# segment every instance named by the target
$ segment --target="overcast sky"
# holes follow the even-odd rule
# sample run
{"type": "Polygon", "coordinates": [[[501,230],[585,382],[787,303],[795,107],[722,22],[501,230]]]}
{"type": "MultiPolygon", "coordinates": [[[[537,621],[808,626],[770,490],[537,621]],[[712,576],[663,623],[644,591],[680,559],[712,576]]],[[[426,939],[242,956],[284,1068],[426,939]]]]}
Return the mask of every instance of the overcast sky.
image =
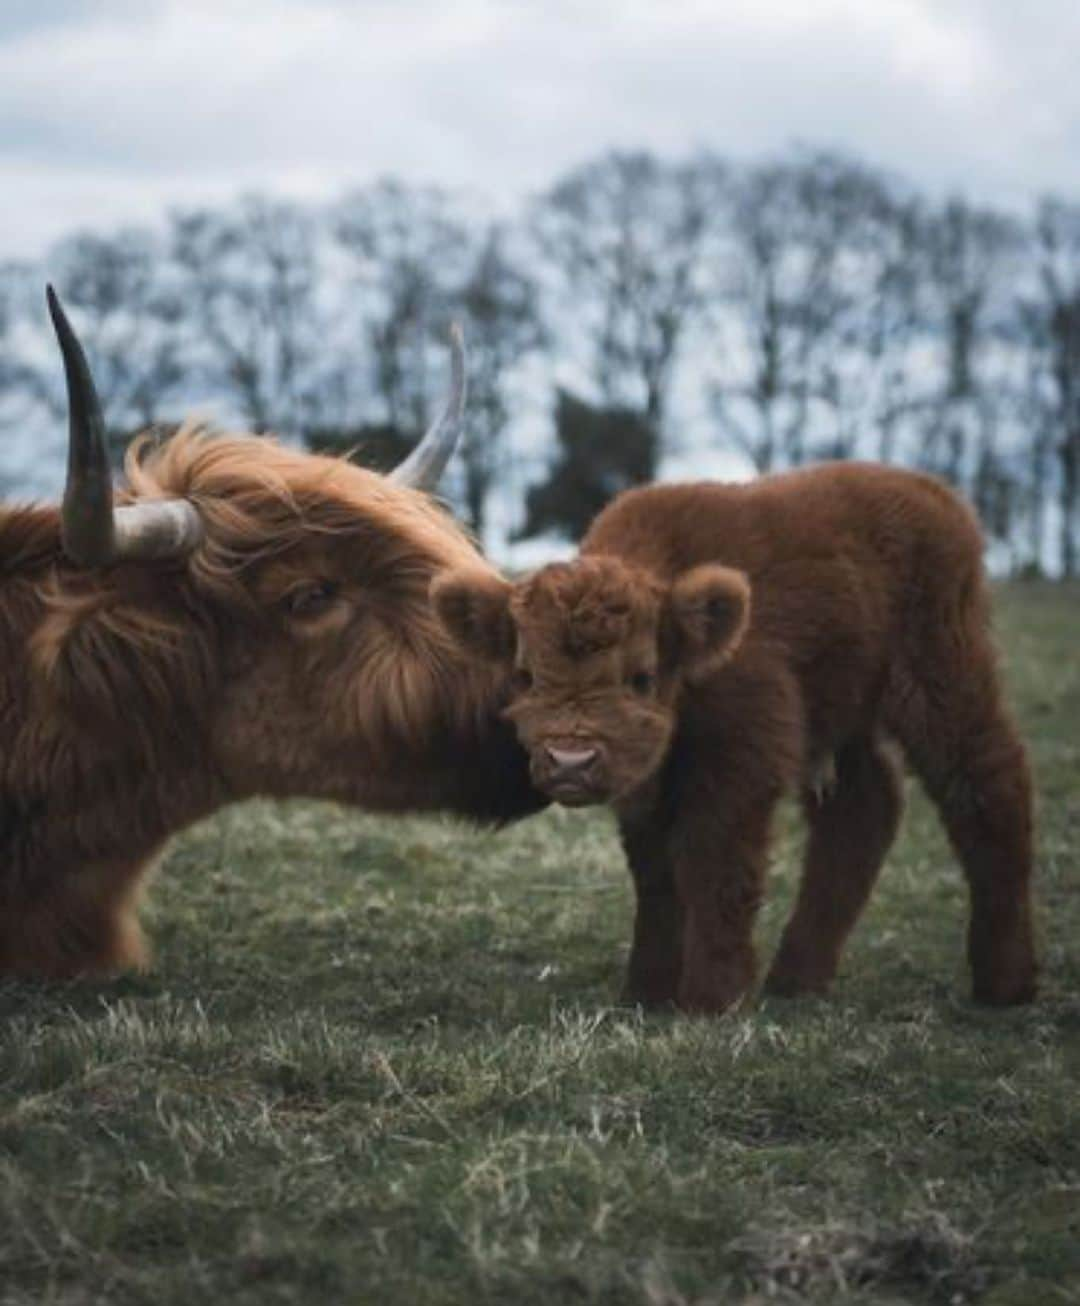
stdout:
{"type": "Polygon", "coordinates": [[[761,154],[797,141],[846,148],[926,185],[1017,205],[1045,189],[1080,195],[1080,4],[1075,0],[652,0],[117,0],[4,0],[0,7],[0,257],[40,255],[53,238],[80,225],[100,228],[158,217],[168,205],[220,199],[251,188],[322,199],[386,172],[462,187],[508,207],[584,157],[612,146],[646,145],[667,152],[707,145],[738,158],[761,154]]]}

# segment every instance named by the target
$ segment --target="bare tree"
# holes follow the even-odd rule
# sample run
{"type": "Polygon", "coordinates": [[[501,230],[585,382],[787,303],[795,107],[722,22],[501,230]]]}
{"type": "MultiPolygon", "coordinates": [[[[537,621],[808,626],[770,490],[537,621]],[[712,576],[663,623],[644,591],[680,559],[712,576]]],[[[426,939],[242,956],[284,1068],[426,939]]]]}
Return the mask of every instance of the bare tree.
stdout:
{"type": "Polygon", "coordinates": [[[760,472],[803,462],[817,446],[835,455],[847,454],[855,441],[845,422],[851,409],[852,369],[857,359],[862,367],[869,350],[877,366],[883,365],[891,319],[904,316],[906,287],[884,233],[903,230],[883,179],[862,165],[830,153],[799,153],[791,158],[746,168],[734,181],[733,198],[718,280],[723,313],[717,324],[723,341],[722,373],[712,391],[720,425],[760,472]],[[872,306],[871,319],[859,321],[867,303],[872,306]]]}
{"type": "MultiPolygon", "coordinates": [[[[21,356],[18,347],[19,330],[28,316],[31,283],[37,281],[29,264],[13,262],[0,264],[0,428],[6,436],[0,448],[0,493],[5,493],[22,482],[20,467],[28,461],[29,453],[25,440],[18,440],[18,429],[25,426],[29,414],[36,402],[40,378],[37,368],[21,356]],[[8,437],[8,431],[15,427],[15,438],[8,437]]],[[[40,292],[36,298],[38,305],[42,302],[40,292]]]]}
{"type": "MultiPolygon", "coordinates": [[[[92,357],[95,378],[110,425],[120,436],[157,422],[175,395],[184,375],[180,351],[181,302],[168,278],[162,241],[154,232],[142,229],[124,229],[108,236],[85,232],[67,239],[51,251],[46,261],[65,303],[80,315],[83,334],[92,357]]],[[[41,378],[40,393],[59,418],[65,407],[55,366],[50,365],[41,378]]]]}
{"type": "Polygon", "coordinates": [[[226,211],[199,210],[173,214],[171,256],[188,323],[188,360],[204,387],[231,400],[243,421],[254,430],[300,433],[323,344],[323,324],[319,314],[316,226],[310,213],[293,204],[251,196],[226,211]]]}
{"type": "Polygon", "coordinates": [[[1030,295],[1021,300],[1021,322],[1027,334],[1029,358],[1028,420],[1035,434],[1033,454],[1042,475],[1048,475],[1051,458],[1055,464],[1059,534],[1059,560],[1061,573],[1069,578],[1080,573],[1080,207],[1049,197],[1039,204],[1034,235],[1035,272],[1030,295]]]}
{"type": "Polygon", "coordinates": [[[532,225],[543,259],[559,276],[564,293],[563,310],[585,334],[592,356],[592,374],[601,399],[609,407],[630,406],[642,415],[654,434],[649,469],[653,475],[664,440],[670,388],[681,344],[703,306],[702,259],[723,184],[724,170],[715,159],[703,157],[683,162],[667,162],[645,152],[615,153],[590,162],[560,180],[534,207],[532,225]]]}
{"type": "MultiPolygon", "coordinates": [[[[497,223],[483,225],[465,218],[456,199],[436,188],[419,188],[387,180],[349,195],[335,213],[335,233],[352,266],[373,363],[371,387],[379,407],[377,430],[383,443],[391,432],[410,439],[431,420],[430,401],[441,390],[448,322],[455,313],[465,316],[469,360],[469,419],[462,442],[463,496],[467,516],[478,533],[484,533],[488,496],[505,462],[505,437],[510,417],[509,389],[515,367],[544,341],[537,285],[513,251],[509,229],[497,223]]],[[[358,434],[377,431],[370,421],[358,434]]]]}
{"type": "Polygon", "coordinates": [[[544,346],[546,336],[541,315],[538,285],[511,253],[508,231],[495,222],[488,227],[476,249],[464,283],[457,294],[467,319],[470,362],[470,417],[460,446],[464,469],[464,500],[469,521],[481,538],[485,529],[487,500],[507,462],[505,440],[511,416],[510,388],[514,371],[525,357],[544,346]]]}
{"type": "MultiPolygon", "coordinates": [[[[1056,475],[1056,425],[1052,387],[1047,367],[1049,356],[1045,312],[1037,286],[1034,282],[1019,289],[1014,306],[1012,328],[1022,368],[1021,380],[1011,408],[1014,421],[1024,437],[1013,461],[1014,479],[1022,497],[1019,515],[1023,521],[1026,549],[1026,568],[1037,575],[1046,570],[1049,519],[1056,475]]],[[[1034,251],[1034,233],[1030,243],[1034,251]]]]}
{"type": "Polygon", "coordinates": [[[903,458],[906,436],[925,401],[920,350],[923,328],[925,271],[922,244],[922,213],[917,199],[886,178],[865,173],[863,216],[850,236],[846,259],[854,295],[844,315],[843,326],[821,358],[822,395],[831,408],[832,434],[823,451],[838,457],[872,454],[887,463],[903,458]]]}
{"type": "Polygon", "coordinates": [[[961,199],[952,199],[925,220],[927,328],[936,346],[939,380],[928,404],[919,463],[974,494],[988,521],[994,516],[1000,523],[1002,499],[998,482],[1002,451],[996,446],[1004,397],[1004,380],[1000,370],[1021,231],[1013,220],[988,208],[978,208],[961,199]]]}
{"type": "Polygon", "coordinates": [[[393,180],[384,180],[349,195],[334,212],[336,239],[351,261],[354,283],[361,291],[364,326],[373,360],[371,386],[383,410],[381,416],[393,427],[404,432],[418,432],[430,421],[431,376],[434,366],[442,367],[449,305],[465,277],[469,256],[469,228],[446,193],[434,187],[412,187],[393,180]],[[437,365],[431,356],[436,335],[443,335],[437,365]]]}
{"type": "Polygon", "coordinates": [[[30,364],[19,349],[18,338],[21,326],[33,321],[33,308],[41,314],[44,302],[36,269],[26,262],[9,261],[0,264],[0,424],[5,425],[21,416],[24,400],[36,398],[40,379],[37,369],[30,364]]]}

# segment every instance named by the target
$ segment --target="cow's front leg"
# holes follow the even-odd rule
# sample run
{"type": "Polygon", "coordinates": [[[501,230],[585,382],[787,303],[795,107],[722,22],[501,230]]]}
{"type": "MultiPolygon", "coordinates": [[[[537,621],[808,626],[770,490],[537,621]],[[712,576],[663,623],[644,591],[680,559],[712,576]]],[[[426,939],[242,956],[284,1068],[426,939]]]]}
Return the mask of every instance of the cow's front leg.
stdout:
{"type": "Polygon", "coordinates": [[[672,859],[676,889],[682,909],[682,970],[677,993],[677,1006],[687,1012],[718,1014],[729,1009],[753,987],[756,971],[753,930],[763,893],[771,817],[778,794],[770,792],[732,804],[723,792],[706,785],[681,809],[672,838],[672,859]]]}

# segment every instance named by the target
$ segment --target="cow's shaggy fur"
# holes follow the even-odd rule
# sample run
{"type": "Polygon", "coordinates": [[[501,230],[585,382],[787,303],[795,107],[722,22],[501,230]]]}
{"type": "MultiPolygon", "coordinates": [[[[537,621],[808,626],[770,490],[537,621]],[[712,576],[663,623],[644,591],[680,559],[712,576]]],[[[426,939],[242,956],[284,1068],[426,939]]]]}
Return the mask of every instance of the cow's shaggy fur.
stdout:
{"type": "Polygon", "coordinates": [[[484,567],[469,539],[430,499],[342,461],[302,454],[260,439],[215,437],[188,428],[158,449],[137,450],[128,458],[129,497],[186,497],[198,508],[205,530],[204,542],[187,560],[81,569],[64,560],[55,507],[0,509],[0,972],[64,977],[118,971],[147,959],[134,908],[143,875],[171,833],[227,802],[256,794],[319,796],[386,810],[445,807],[485,820],[502,821],[539,805],[512,730],[499,720],[503,676],[465,660],[429,608],[431,576],[449,566],[484,567]]]}
{"type": "Polygon", "coordinates": [[[516,663],[518,688],[509,713],[531,755],[535,780],[558,800],[614,804],[639,901],[629,978],[630,996],[650,1005],[672,1001],[689,1011],[720,1012],[747,991],[755,972],[751,930],[763,891],[770,820],[782,793],[798,790],[809,831],[800,894],[767,981],[772,992],[790,994],[826,989],[898,827],[902,800],[897,744],[936,803],[968,881],[971,909],[968,948],[976,999],[997,1005],[1027,1001],[1037,989],[1029,894],[1032,863],[1031,792],[1024,750],[1003,701],[988,626],[988,600],[977,522],[956,496],[931,478],[877,466],[847,464],[808,469],[742,486],[705,484],[652,487],[626,493],[599,515],[583,542],[579,561],[551,566],[513,586],[487,575],[453,574],[435,581],[435,606],[458,641],[490,663],[516,663]]]}

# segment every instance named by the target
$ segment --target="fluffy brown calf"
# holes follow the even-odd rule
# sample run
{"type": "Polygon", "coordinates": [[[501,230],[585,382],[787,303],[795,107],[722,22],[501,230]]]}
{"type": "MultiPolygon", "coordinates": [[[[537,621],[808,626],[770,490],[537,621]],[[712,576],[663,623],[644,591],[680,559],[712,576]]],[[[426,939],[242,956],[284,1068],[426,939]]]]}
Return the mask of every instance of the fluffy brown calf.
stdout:
{"type": "Polygon", "coordinates": [[[621,495],[593,523],[576,562],[549,566],[514,586],[489,575],[454,573],[436,580],[432,598],[449,631],[480,660],[515,665],[516,691],[508,713],[529,752],[535,782],[558,802],[613,804],[638,896],[629,978],[630,996],[649,1005],[674,1001],[685,1011],[721,1012],[747,991],[756,972],[751,928],[762,896],[770,820],[781,794],[798,789],[809,830],[800,894],[766,984],[783,995],[826,989],[897,829],[903,799],[895,740],[935,801],[967,878],[971,904],[968,950],[977,1000],[999,1005],[1031,1000],[1037,987],[1030,908],[1031,796],[1025,753],[1003,702],[988,629],[988,603],[977,523],[954,494],[928,477],[872,465],[844,464],[809,469],[745,485],[698,484],[651,487],[621,495]]]}
{"type": "Polygon", "coordinates": [[[129,455],[124,506],[113,507],[98,405],[84,357],[57,303],[52,304],[69,380],[73,435],[64,507],[0,508],[0,972],[65,977],[114,971],[144,962],[145,952],[134,910],[139,881],[172,832],[228,802],[254,795],[312,795],[387,810],[444,807],[486,820],[504,820],[540,806],[512,729],[498,719],[504,676],[465,660],[429,609],[431,577],[449,566],[484,566],[468,538],[416,485],[430,484],[451,450],[464,398],[463,360],[458,349],[454,392],[446,414],[394,477],[377,476],[344,462],[295,452],[267,441],[183,431],[159,449],[129,455]]]}

